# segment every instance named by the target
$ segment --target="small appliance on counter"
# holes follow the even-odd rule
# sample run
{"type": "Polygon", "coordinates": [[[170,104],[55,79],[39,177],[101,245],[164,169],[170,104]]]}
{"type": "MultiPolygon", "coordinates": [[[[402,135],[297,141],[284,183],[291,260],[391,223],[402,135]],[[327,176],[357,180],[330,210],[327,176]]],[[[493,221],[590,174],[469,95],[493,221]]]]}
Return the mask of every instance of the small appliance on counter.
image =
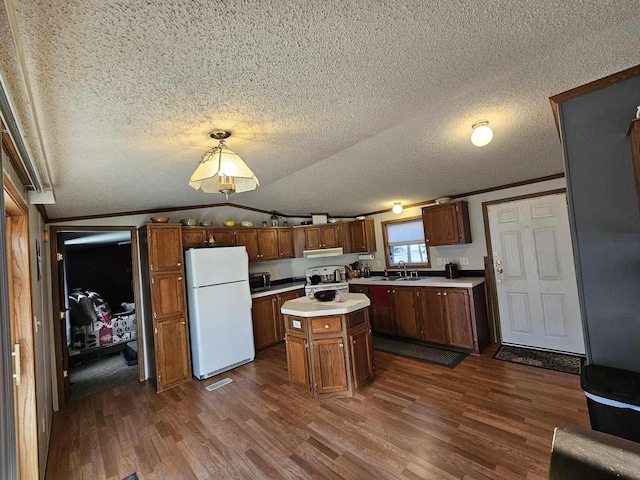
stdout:
{"type": "Polygon", "coordinates": [[[459,278],[458,266],[454,263],[447,263],[445,266],[445,277],[448,279],[454,279],[459,278]]]}
{"type": "Polygon", "coordinates": [[[252,292],[264,290],[269,289],[271,285],[271,272],[256,272],[249,274],[249,285],[252,292]]]}

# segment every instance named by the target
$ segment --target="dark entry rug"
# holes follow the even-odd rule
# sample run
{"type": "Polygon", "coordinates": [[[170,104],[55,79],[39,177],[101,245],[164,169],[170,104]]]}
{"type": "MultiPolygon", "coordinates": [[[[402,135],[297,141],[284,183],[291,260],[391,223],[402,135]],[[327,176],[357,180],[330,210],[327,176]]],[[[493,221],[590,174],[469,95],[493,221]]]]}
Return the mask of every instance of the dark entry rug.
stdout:
{"type": "Polygon", "coordinates": [[[71,385],[70,394],[70,401],[74,401],[104,391],[109,390],[118,386],[138,380],[138,369],[137,365],[127,366],[119,352],[115,354],[92,361],[73,367],[69,371],[71,385]]]}
{"type": "Polygon", "coordinates": [[[424,362],[430,364],[452,369],[461,363],[468,355],[463,353],[435,348],[383,337],[373,336],[373,348],[376,350],[424,362]]]}
{"type": "Polygon", "coordinates": [[[495,359],[553,370],[572,374],[579,375],[581,370],[581,366],[585,360],[582,356],[535,350],[526,348],[507,346],[501,346],[494,356],[495,359]]]}

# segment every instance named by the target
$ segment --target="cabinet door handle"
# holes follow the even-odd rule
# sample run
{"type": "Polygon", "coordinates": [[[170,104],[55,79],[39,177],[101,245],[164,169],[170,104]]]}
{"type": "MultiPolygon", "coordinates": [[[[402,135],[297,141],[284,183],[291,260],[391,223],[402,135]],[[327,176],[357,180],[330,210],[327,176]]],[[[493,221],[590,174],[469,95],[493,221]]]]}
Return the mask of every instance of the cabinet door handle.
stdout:
{"type": "Polygon", "coordinates": [[[157,312],[154,312],[153,316],[155,317],[153,318],[157,318],[157,312]]]}
{"type": "Polygon", "coordinates": [[[387,290],[387,293],[391,293],[390,290],[387,290]]]}
{"type": "Polygon", "coordinates": [[[182,321],[181,323],[182,325],[186,325],[186,321],[182,321]]]}
{"type": "Polygon", "coordinates": [[[437,295],[440,296],[443,294],[440,292],[438,292],[437,295]]]}
{"type": "Polygon", "coordinates": [[[339,345],[340,348],[343,348],[344,346],[343,342],[342,344],[341,342],[339,345]]]}
{"type": "Polygon", "coordinates": [[[445,293],[443,293],[444,296],[448,296],[447,295],[446,291],[445,293]]]}
{"type": "Polygon", "coordinates": [[[329,329],[330,327],[330,325],[329,324],[325,324],[324,327],[325,329],[329,329]]]}
{"type": "Polygon", "coordinates": [[[181,276],[179,276],[178,279],[178,281],[182,281],[183,277],[181,276]]]}
{"type": "Polygon", "coordinates": [[[183,263],[179,262],[178,261],[177,266],[181,266],[182,264],[183,263]]]}
{"type": "Polygon", "coordinates": [[[352,340],[352,344],[356,345],[354,344],[356,344],[356,340],[354,340],[356,339],[352,340]]]}

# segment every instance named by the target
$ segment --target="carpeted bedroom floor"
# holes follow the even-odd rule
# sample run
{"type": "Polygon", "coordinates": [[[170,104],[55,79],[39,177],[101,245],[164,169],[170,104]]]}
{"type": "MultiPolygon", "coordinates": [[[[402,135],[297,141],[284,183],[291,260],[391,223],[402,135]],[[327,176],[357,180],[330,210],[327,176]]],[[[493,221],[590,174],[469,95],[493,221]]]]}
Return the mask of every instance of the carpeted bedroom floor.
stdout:
{"type": "Polygon", "coordinates": [[[132,382],[138,380],[138,365],[127,366],[124,361],[123,357],[118,353],[113,355],[79,365],[72,368],[69,373],[71,385],[70,392],[70,401],[78,400],[87,396],[111,389],[117,386],[132,382]]]}

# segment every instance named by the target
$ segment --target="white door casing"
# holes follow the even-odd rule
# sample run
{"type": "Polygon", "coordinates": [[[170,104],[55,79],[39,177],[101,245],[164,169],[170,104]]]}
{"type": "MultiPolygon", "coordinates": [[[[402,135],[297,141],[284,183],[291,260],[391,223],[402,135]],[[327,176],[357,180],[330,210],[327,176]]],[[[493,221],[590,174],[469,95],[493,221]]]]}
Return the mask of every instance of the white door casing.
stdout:
{"type": "Polygon", "coordinates": [[[491,253],[495,272],[502,343],[559,351],[584,354],[585,350],[568,217],[568,212],[565,194],[555,194],[490,205],[487,208],[492,249],[491,253]]]}

